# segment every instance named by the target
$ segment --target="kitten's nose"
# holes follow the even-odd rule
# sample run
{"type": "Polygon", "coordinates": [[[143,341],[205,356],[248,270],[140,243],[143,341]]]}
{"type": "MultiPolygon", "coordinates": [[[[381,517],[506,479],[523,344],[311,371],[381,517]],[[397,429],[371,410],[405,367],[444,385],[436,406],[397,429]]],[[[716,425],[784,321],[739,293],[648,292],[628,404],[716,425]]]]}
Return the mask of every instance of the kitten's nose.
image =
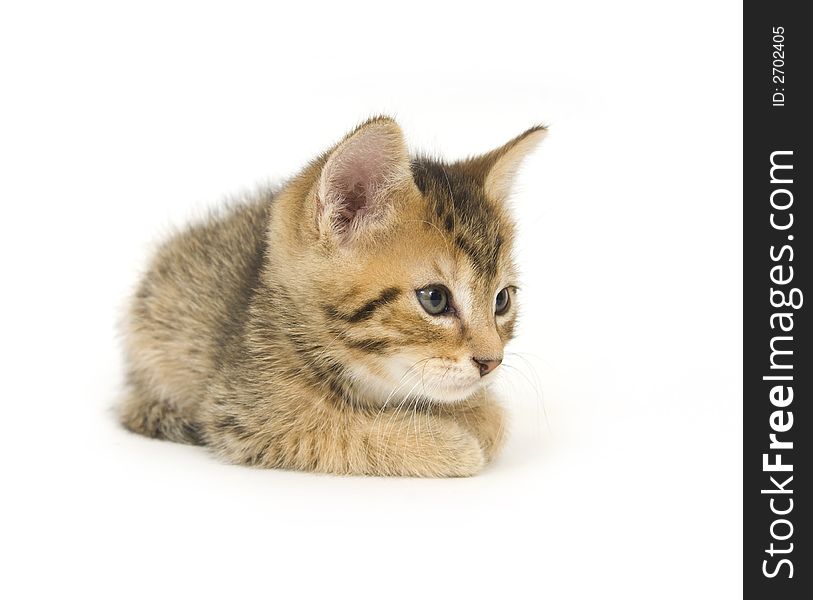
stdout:
{"type": "Polygon", "coordinates": [[[493,359],[481,358],[473,357],[473,361],[478,365],[480,372],[480,377],[484,376],[492,371],[501,364],[502,358],[493,359]]]}

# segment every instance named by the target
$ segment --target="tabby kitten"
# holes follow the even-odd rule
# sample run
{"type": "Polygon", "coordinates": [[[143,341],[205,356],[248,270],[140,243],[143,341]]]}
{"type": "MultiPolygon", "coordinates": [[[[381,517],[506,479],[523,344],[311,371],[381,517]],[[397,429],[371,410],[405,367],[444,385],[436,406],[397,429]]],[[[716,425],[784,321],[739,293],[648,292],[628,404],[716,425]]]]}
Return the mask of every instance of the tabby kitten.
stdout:
{"type": "Polygon", "coordinates": [[[535,127],[486,155],[448,164],[428,158],[410,158],[400,128],[391,118],[379,117],[363,123],[279,190],[244,203],[172,237],[158,250],[129,307],[125,327],[128,392],[119,410],[124,427],[147,436],[206,446],[231,463],[345,474],[425,476],[468,476],[479,472],[498,450],[504,433],[504,413],[487,390],[515,328],[517,278],[511,255],[514,227],[505,204],[519,162],[545,135],[544,127],[535,127]]]}

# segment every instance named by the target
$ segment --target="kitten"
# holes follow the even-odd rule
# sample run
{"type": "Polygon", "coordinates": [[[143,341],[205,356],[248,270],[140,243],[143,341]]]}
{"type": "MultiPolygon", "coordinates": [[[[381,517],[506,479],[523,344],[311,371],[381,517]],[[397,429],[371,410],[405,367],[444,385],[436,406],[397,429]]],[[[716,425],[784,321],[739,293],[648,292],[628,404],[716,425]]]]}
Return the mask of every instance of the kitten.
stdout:
{"type": "Polygon", "coordinates": [[[127,429],[151,437],[207,446],[227,461],[240,464],[346,474],[425,476],[471,476],[494,456],[503,438],[505,416],[486,388],[503,358],[503,346],[513,335],[516,316],[516,274],[511,255],[514,227],[505,203],[520,160],[546,135],[545,127],[534,127],[493,152],[449,164],[425,158],[410,159],[398,124],[381,116],[358,127],[278,191],[237,206],[169,239],[157,252],[130,305],[125,330],[128,390],[120,409],[120,420],[127,429]]]}

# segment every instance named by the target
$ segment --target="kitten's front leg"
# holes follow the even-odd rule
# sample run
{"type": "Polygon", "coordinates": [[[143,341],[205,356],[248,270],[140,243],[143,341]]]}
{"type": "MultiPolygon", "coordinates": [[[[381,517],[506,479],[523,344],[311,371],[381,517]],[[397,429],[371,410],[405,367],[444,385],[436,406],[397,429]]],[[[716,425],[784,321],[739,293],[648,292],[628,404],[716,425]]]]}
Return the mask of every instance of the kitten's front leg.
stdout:
{"type": "Polygon", "coordinates": [[[267,420],[258,428],[254,425],[257,421],[236,416],[219,417],[207,434],[211,444],[219,454],[231,462],[255,466],[358,475],[435,477],[465,477],[478,473],[486,463],[486,457],[479,441],[464,425],[447,416],[415,411],[382,410],[330,409],[323,405],[316,411],[301,410],[297,420],[281,421],[267,420]]]}
{"type": "Polygon", "coordinates": [[[453,419],[421,411],[410,411],[405,414],[385,410],[369,423],[362,425],[363,434],[361,439],[366,455],[366,472],[377,475],[395,475],[429,477],[461,477],[477,474],[485,465],[487,460],[482,447],[475,435],[453,419]]]}
{"type": "Polygon", "coordinates": [[[491,462],[500,449],[504,440],[506,419],[503,407],[493,398],[485,392],[472,399],[448,407],[449,414],[459,423],[469,431],[473,433],[478,440],[484,452],[487,461],[491,462]]]}

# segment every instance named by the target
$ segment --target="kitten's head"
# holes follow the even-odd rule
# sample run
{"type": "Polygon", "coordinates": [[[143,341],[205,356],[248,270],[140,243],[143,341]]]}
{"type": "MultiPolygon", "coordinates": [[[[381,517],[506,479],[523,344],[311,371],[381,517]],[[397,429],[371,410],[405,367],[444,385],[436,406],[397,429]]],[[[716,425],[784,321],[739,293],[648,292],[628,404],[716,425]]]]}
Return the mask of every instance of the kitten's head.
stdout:
{"type": "Polygon", "coordinates": [[[546,135],[543,127],[532,128],[503,146],[484,155],[449,164],[425,158],[410,159],[399,126],[389,118],[378,118],[363,124],[311,167],[303,211],[301,205],[295,244],[300,249],[295,256],[308,290],[307,297],[319,319],[305,335],[319,339],[313,360],[327,361],[365,402],[398,404],[408,398],[452,403],[469,397],[492,379],[503,357],[504,344],[513,336],[517,312],[517,275],[512,256],[514,226],[506,205],[512,181],[521,160],[546,135]]]}

